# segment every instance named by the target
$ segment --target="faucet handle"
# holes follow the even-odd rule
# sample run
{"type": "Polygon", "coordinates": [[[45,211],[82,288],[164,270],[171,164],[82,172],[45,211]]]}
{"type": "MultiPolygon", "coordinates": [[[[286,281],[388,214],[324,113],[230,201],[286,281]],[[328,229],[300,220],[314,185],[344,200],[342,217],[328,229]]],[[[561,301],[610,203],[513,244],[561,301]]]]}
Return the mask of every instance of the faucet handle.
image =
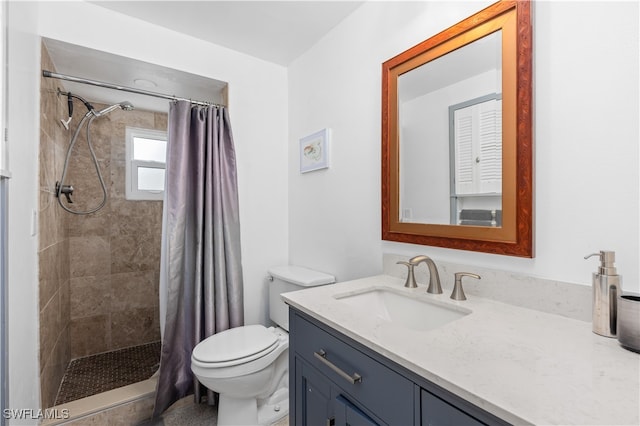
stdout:
{"type": "Polygon", "coordinates": [[[68,203],[73,203],[72,198],[71,200],[71,195],[73,195],[74,189],[72,185],[62,185],[61,182],[56,182],[55,189],[55,196],[58,197],[62,194],[66,197],[68,203]]]}
{"type": "Polygon", "coordinates": [[[408,273],[406,281],[404,287],[411,288],[416,288],[417,286],[415,279],[414,270],[414,264],[410,262],[400,261],[397,262],[397,264],[401,264],[407,266],[408,268],[408,273]]]}
{"type": "Polygon", "coordinates": [[[450,297],[451,299],[458,300],[467,300],[463,290],[462,283],[462,277],[467,276],[478,279],[478,281],[482,277],[473,273],[462,272],[458,272],[454,274],[455,280],[454,288],[450,297]]]}

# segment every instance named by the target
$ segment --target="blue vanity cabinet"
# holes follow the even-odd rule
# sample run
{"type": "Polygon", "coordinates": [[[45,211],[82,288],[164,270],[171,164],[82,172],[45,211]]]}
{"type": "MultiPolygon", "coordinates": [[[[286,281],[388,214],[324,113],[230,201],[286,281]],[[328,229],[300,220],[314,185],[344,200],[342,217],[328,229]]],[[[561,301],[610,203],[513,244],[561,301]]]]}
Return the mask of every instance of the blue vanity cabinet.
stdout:
{"type": "Polygon", "coordinates": [[[344,396],[339,394],[334,400],[335,406],[335,425],[343,426],[356,426],[354,425],[363,426],[377,426],[380,424],[361,410],[344,396]]]}
{"type": "Polygon", "coordinates": [[[297,426],[332,426],[415,425],[448,426],[506,425],[507,423],[439,387],[326,325],[295,309],[290,307],[289,353],[290,371],[290,424],[297,426]]]}
{"type": "Polygon", "coordinates": [[[421,392],[421,424],[425,426],[458,426],[462,425],[469,426],[480,426],[485,424],[434,395],[422,389],[421,392]]]}
{"type": "Polygon", "coordinates": [[[295,360],[296,367],[295,382],[295,390],[294,394],[299,408],[290,411],[290,423],[295,425],[320,426],[345,426],[350,425],[369,426],[384,425],[383,421],[366,413],[357,405],[344,395],[342,390],[317,370],[302,359],[295,360]]]}
{"type": "Polygon", "coordinates": [[[295,413],[296,425],[304,425],[315,426],[320,424],[351,425],[359,424],[402,425],[414,424],[415,386],[413,382],[353,347],[309,318],[305,318],[299,313],[290,315],[290,389],[296,389],[289,395],[297,407],[291,410],[295,413]],[[315,413],[327,413],[324,422],[318,422],[315,413]]]}
{"type": "Polygon", "coordinates": [[[295,359],[295,370],[296,374],[292,376],[295,381],[295,385],[289,389],[296,389],[295,395],[300,409],[290,411],[290,421],[296,419],[292,424],[299,425],[328,425],[335,416],[334,412],[333,397],[334,392],[331,382],[319,372],[300,359],[295,359]]]}

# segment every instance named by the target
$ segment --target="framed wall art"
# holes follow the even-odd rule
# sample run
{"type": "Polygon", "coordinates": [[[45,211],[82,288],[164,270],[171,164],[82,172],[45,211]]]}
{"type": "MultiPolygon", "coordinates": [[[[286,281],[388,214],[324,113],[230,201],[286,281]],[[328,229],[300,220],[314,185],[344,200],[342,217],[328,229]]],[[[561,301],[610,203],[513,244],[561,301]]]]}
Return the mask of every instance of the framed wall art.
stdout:
{"type": "Polygon", "coordinates": [[[330,129],[326,128],[303,138],[299,140],[300,160],[300,173],[304,173],[329,167],[329,153],[330,129]]]}

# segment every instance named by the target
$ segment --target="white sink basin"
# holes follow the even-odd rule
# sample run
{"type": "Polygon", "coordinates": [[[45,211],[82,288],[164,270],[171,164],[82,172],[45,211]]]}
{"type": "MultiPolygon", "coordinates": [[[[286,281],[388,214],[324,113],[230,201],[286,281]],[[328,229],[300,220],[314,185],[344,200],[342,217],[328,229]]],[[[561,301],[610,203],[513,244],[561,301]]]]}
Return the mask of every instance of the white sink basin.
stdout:
{"type": "Polygon", "coordinates": [[[375,316],[396,325],[416,330],[431,330],[463,317],[471,313],[468,309],[441,304],[435,301],[422,299],[417,294],[409,294],[389,288],[382,288],[376,287],[359,292],[333,296],[341,303],[347,304],[365,315],[375,316]]]}

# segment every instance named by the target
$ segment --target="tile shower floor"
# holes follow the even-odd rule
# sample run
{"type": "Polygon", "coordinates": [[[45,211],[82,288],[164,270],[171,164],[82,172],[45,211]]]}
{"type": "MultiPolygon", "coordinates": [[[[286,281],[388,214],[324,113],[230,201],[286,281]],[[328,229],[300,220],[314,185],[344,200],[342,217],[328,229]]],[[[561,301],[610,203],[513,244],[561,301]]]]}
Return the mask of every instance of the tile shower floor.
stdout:
{"type": "Polygon", "coordinates": [[[148,344],[132,347],[72,360],[67,368],[58,393],[55,404],[59,405],[134,383],[150,378],[156,371],[159,365],[161,346],[160,341],[148,344]]]}

